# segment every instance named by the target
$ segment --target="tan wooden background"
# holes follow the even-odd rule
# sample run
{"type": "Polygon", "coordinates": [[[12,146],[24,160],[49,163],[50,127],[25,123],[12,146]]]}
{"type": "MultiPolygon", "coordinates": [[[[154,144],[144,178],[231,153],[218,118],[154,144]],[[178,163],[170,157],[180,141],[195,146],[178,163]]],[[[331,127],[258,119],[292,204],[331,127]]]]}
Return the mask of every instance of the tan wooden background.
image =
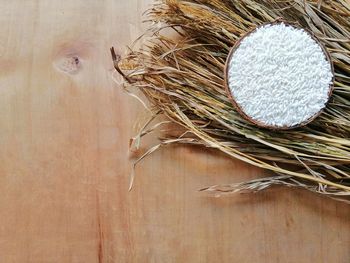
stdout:
{"type": "MultiPolygon", "coordinates": [[[[215,198],[198,193],[197,189],[213,184],[235,182],[264,175],[262,171],[224,157],[198,149],[184,147],[163,149],[144,161],[138,168],[134,190],[128,194],[130,165],[127,140],[135,133],[134,123],[145,118],[144,110],[137,101],[127,95],[111,80],[112,66],[108,49],[112,44],[120,51],[141,33],[141,14],[151,1],[139,0],[32,0],[2,1],[0,9],[0,263],[41,263],[172,262],[307,262],[350,263],[350,206],[304,192],[290,189],[277,189],[260,194],[215,198]]],[[[155,141],[149,138],[143,146],[144,150],[155,141]]]]}

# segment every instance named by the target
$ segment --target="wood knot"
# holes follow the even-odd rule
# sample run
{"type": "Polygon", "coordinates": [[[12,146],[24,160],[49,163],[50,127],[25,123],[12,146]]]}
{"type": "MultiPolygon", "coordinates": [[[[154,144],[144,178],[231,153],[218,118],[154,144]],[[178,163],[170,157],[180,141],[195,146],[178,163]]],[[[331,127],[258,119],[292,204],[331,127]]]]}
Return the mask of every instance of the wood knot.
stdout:
{"type": "Polygon", "coordinates": [[[81,69],[82,65],[80,58],[76,55],[68,55],[64,57],[62,57],[57,59],[54,63],[55,68],[67,74],[75,74],[81,69]]]}

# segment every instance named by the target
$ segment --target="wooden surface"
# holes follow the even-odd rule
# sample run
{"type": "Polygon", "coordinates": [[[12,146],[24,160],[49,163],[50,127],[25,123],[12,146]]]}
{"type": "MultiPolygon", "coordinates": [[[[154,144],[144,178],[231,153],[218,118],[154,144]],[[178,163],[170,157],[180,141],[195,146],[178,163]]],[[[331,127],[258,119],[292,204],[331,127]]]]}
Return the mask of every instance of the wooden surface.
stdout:
{"type": "MultiPolygon", "coordinates": [[[[262,171],[224,157],[198,149],[184,147],[163,149],[144,161],[137,169],[134,190],[128,194],[130,166],[127,141],[135,132],[134,123],[145,119],[144,110],[135,99],[128,96],[111,80],[112,66],[108,49],[112,44],[120,51],[141,33],[141,14],[149,4],[144,0],[111,0],[105,1],[69,0],[2,1],[0,10],[0,248],[0,262],[66,263],[125,262],[301,262],[350,263],[350,206],[301,191],[286,189],[277,189],[260,194],[215,198],[197,193],[199,188],[218,183],[231,183],[263,175],[262,171]]],[[[154,142],[150,139],[143,145],[144,150],[154,142]]]]}

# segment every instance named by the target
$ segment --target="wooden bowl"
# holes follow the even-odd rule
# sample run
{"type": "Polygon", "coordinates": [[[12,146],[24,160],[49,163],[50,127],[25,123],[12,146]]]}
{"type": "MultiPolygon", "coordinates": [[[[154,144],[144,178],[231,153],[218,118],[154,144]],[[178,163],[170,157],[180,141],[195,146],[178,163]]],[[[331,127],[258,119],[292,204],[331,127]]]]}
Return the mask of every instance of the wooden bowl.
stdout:
{"type": "Polygon", "coordinates": [[[233,105],[239,114],[245,119],[251,123],[261,128],[264,128],[272,130],[288,130],[298,128],[307,125],[320,115],[328,103],[331,97],[334,87],[334,66],[330,54],[324,46],[312,32],[308,30],[289,22],[280,20],[272,22],[265,23],[254,28],[243,35],[239,39],[231,49],[226,60],[224,72],[224,83],[226,91],[233,105]],[[262,122],[254,119],[246,114],[241,107],[236,101],[230,89],[228,77],[229,65],[233,55],[237,49],[240,45],[243,39],[253,33],[259,28],[268,25],[274,25],[276,24],[284,24],[304,31],[309,34],[312,39],[320,46],[327,60],[330,64],[333,77],[329,87],[328,95],[328,99],[323,108],[322,108],[315,114],[308,119],[298,124],[291,126],[279,126],[269,125],[262,122]]]}

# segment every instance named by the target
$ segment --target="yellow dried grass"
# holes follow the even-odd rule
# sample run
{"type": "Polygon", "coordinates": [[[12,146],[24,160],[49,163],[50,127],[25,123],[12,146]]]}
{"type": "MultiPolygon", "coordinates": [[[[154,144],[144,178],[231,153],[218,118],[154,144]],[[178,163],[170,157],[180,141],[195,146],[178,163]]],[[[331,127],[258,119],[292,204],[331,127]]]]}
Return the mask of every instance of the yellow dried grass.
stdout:
{"type": "MultiPolygon", "coordinates": [[[[166,0],[157,2],[146,14],[151,22],[146,47],[130,51],[129,55],[122,60],[116,57],[112,48],[114,64],[119,73],[124,76],[126,89],[133,87],[141,90],[149,101],[155,116],[164,115],[172,122],[184,128],[185,132],[177,136],[164,134],[160,144],[155,146],[139,159],[136,163],[163,145],[180,143],[198,145],[217,149],[232,157],[262,168],[275,172],[276,176],[264,178],[238,184],[208,187],[203,190],[219,193],[233,193],[239,191],[259,191],[273,185],[296,186],[345,201],[350,199],[350,12],[350,3],[346,0],[325,1],[281,0],[244,0],[240,1],[228,0],[166,0]],[[254,27],[278,19],[282,19],[299,25],[313,32],[327,49],[330,54],[335,67],[335,87],[331,101],[321,116],[307,126],[293,130],[280,132],[261,129],[247,122],[233,108],[224,89],[224,66],[229,50],[241,36],[254,27]],[[170,37],[163,33],[163,28],[170,28],[177,32],[178,37],[170,37]]],[[[138,145],[142,136],[158,128],[160,124],[150,128],[146,124],[136,138],[138,145]]]]}

